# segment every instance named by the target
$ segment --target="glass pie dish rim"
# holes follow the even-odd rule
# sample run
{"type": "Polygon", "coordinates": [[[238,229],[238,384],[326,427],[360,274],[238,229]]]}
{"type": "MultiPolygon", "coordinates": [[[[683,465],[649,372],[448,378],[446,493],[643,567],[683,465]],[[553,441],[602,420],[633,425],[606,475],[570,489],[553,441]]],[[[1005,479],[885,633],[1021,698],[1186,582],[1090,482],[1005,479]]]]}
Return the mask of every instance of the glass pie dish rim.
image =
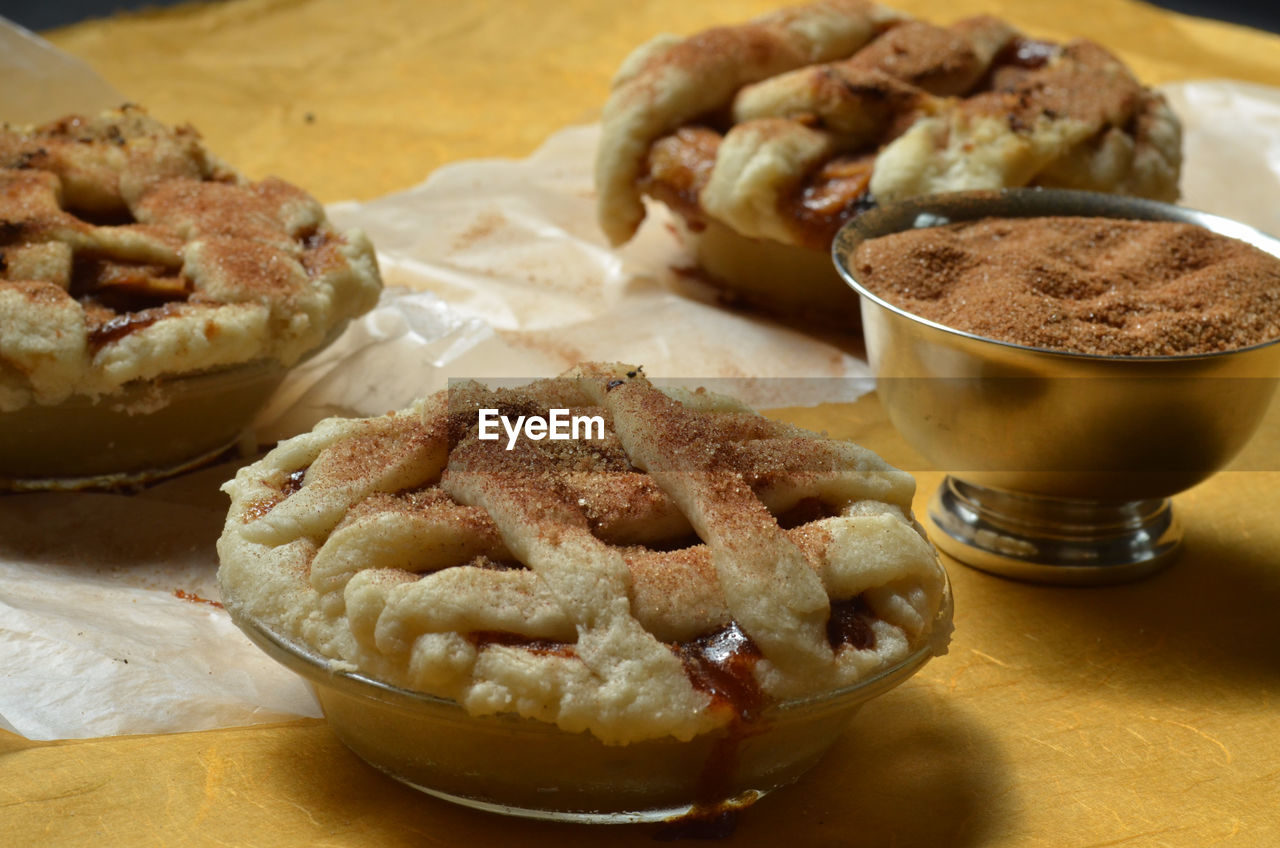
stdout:
{"type": "Polygon", "coordinates": [[[326,725],[348,751],[379,772],[428,796],[471,809],[522,819],[597,825],[667,823],[683,829],[685,822],[728,821],[764,796],[796,782],[831,753],[865,704],[906,682],[934,657],[946,654],[954,626],[954,597],[946,567],[936,559],[941,579],[939,601],[917,646],[904,656],[850,684],[807,695],[774,701],[748,717],[736,713],[720,726],[685,740],[671,735],[607,743],[588,730],[571,730],[512,710],[475,714],[456,700],[393,684],[363,672],[346,661],[325,656],[301,636],[289,635],[240,604],[234,591],[221,599],[232,621],[258,649],[302,680],[320,706],[326,725]],[[554,765],[567,750],[577,757],[570,766],[554,765]],[[494,762],[493,738],[502,739],[501,760],[494,762]],[[727,751],[730,765],[716,777],[727,751]]]}
{"type": "MultiPolygon", "coordinates": [[[[122,463],[105,463],[113,468],[68,471],[8,472],[0,469],[0,492],[95,491],[120,491],[156,483],[205,466],[238,444],[292,372],[336,342],[356,319],[347,319],[332,326],[321,340],[290,363],[269,355],[188,370],[163,371],[153,376],[133,379],[107,392],[93,394],[76,391],[55,403],[47,404],[34,401],[8,412],[0,412],[0,433],[14,420],[35,410],[39,416],[78,417],[81,410],[115,419],[151,419],[156,414],[177,414],[183,408],[220,393],[253,391],[262,397],[203,431],[205,445],[199,450],[176,451],[174,457],[122,463]],[[148,396],[153,393],[163,394],[163,401],[153,409],[147,408],[156,402],[148,396]]],[[[139,445],[128,445],[127,449],[137,452],[139,445]]]]}
{"type": "MultiPolygon", "coordinates": [[[[237,609],[237,605],[224,597],[223,604],[233,622],[256,645],[274,660],[310,682],[316,679],[352,695],[370,697],[398,706],[422,704],[454,708],[473,718],[493,719],[532,720],[513,712],[474,714],[453,699],[395,685],[355,670],[343,668],[344,661],[327,657],[302,641],[283,635],[257,617],[237,609]],[[277,655],[288,657],[287,661],[277,655]]],[[[797,709],[838,701],[856,694],[864,695],[859,703],[883,694],[908,679],[931,659],[947,653],[954,612],[954,602],[949,576],[942,564],[943,588],[939,608],[932,618],[930,632],[921,645],[901,659],[853,683],[834,689],[769,703],[758,715],[762,720],[797,709]]],[[[568,733],[550,722],[540,722],[548,727],[568,733]]]]}

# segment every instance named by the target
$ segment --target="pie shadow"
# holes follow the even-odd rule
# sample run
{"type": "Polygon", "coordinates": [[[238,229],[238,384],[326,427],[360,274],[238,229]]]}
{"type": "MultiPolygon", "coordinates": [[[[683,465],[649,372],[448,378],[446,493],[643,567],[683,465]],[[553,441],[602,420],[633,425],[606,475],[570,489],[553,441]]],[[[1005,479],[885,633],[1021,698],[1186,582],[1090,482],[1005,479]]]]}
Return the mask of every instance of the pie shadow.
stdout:
{"type": "Polygon", "coordinates": [[[20,564],[33,574],[47,573],[137,588],[151,588],[154,581],[175,576],[196,580],[199,588],[207,589],[217,568],[216,543],[227,515],[228,501],[218,486],[236,472],[234,463],[203,469],[137,492],[43,492],[0,494],[0,562],[20,564]]]}
{"type": "Polygon", "coordinates": [[[962,702],[927,686],[909,684],[864,706],[829,755],[797,784],[768,796],[745,814],[730,844],[772,846],[788,844],[858,846],[966,846],[987,844],[997,824],[1006,831],[1013,817],[1011,771],[994,733],[963,707],[962,702]]]}
{"type": "MultiPolygon", "coordinates": [[[[1199,704],[1203,692],[1232,693],[1252,699],[1263,691],[1280,692],[1280,545],[1191,524],[1178,559],[1165,570],[1142,581],[1118,586],[1083,588],[1032,586],[974,573],[974,580],[963,579],[970,594],[982,593],[986,602],[1019,607],[1019,621],[1052,621],[1054,626],[1038,628],[1033,650],[1025,663],[1026,670],[1063,686],[1088,687],[1104,675],[1109,685],[1128,696],[1166,701],[1174,692],[1187,691],[1189,700],[1199,704]]],[[[1020,624],[1008,633],[987,632],[994,643],[1015,637],[1020,624]]],[[[962,566],[951,567],[953,578],[962,566]]]]}
{"type": "MultiPolygon", "coordinates": [[[[924,686],[910,683],[866,705],[824,760],[795,784],[778,790],[739,814],[731,833],[717,837],[717,843],[732,846],[774,846],[785,844],[859,846],[964,846],[985,844],[997,821],[1010,822],[1012,795],[1006,762],[991,731],[951,700],[924,686]]],[[[415,791],[376,771],[345,748],[327,726],[318,726],[309,742],[306,769],[273,769],[271,794],[288,799],[300,814],[288,828],[300,833],[314,825],[317,837],[342,823],[361,822],[372,831],[365,836],[389,848],[419,846],[427,833],[443,844],[550,846],[651,846],[674,838],[684,841],[701,839],[697,830],[683,832],[668,825],[576,825],[512,818],[462,807],[415,791]]],[[[279,756],[282,763],[300,761],[282,737],[279,751],[263,750],[262,756],[279,756]]]]}

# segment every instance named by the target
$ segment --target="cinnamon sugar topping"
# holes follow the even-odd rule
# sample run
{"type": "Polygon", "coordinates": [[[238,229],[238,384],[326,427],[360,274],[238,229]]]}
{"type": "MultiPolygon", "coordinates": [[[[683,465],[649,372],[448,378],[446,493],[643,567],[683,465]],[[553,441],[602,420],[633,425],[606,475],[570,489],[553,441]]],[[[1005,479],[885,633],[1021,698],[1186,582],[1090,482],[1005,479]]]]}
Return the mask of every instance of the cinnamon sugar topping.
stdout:
{"type": "Polygon", "coordinates": [[[909,517],[913,482],[861,448],[771,421],[719,394],[657,389],[638,368],[588,363],[559,378],[512,389],[462,382],[404,412],[360,421],[329,420],[313,433],[288,441],[226,486],[234,501],[220,546],[223,591],[235,607],[393,684],[454,699],[474,713],[515,712],[621,743],[668,735],[684,738],[748,720],[779,700],[838,689],[906,657],[930,639],[944,584],[934,553],[909,517]],[[480,437],[479,409],[543,416],[552,408],[599,416],[607,423],[603,436],[563,441],[523,436],[510,445],[480,437]],[[283,482],[305,467],[305,482],[290,494],[283,482]]]}
{"type": "Polygon", "coordinates": [[[945,27],[912,20],[875,4],[832,5],[819,2],[733,27],[643,46],[622,66],[607,106],[597,167],[600,225],[615,243],[629,239],[644,212],[637,199],[644,193],[671,206],[696,233],[716,222],[747,238],[825,251],[842,222],[875,203],[942,191],[1039,185],[1110,191],[1175,200],[1181,156],[1179,123],[1160,96],[1143,86],[1117,58],[1094,42],[1079,40],[1059,45],[1030,39],[991,15],[967,18],[945,27]],[[784,28],[801,23],[816,42],[808,59],[763,49],[784,28]]]}
{"type": "Polygon", "coordinates": [[[133,105],[92,118],[73,116],[39,127],[0,126],[0,411],[33,402],[54,405],[73,393],[97,397],[130,382],[271,358],[288,365],[323,342],[335,328],[372,306],[381,285],[371,247],[359,233],[341,234],[328,225],[322,207],[302,190],[274,178],[251,183],[209,154],[191,127],[167,128],[133,105]],[[24,294],[34,282],[61,289],[69,297],[43,310],[24,294]]]}
{"type": "Polygon", "coordinates": [[[1027,219],[993,219],[906,231],[866,241],[854,252],[853,269],[857,279],[873,293],[918,316],[965,332],[1025,346],[1104,355],[1139,356],[1206,354],[1246,347],[1280,338],[1280,259],[1250,245],[1186,223],[1099,218],[1050,217],[1027,219]]]}

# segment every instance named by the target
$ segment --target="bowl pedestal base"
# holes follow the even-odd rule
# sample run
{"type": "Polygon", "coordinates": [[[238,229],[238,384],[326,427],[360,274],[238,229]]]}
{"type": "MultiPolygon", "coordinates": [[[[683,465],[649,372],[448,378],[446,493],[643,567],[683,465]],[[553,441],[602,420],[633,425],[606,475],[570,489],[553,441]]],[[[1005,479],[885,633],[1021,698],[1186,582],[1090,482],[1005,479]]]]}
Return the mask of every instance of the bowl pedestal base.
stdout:
{"type": "Polygon", "coordinates": [[[1061,585],[1098,585],[1125,582],[1148,576],[1170,564],[1180,548],[1182,532],[1168,498],[1111,502],[1029,495],[982,486],[948,475],[935,493],[927,510],[929,535],[938,548],[967,566],[1014,579],[1061,585]]]}

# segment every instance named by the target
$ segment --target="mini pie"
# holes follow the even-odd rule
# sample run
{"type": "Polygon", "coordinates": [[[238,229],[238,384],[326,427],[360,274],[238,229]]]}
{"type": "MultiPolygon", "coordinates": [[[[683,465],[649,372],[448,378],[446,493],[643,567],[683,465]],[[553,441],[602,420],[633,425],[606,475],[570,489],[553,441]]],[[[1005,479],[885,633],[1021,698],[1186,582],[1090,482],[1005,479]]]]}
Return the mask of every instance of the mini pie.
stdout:
{"type": "MultiPolygon", "coordinates": [[[[741,26],[712,29],[688,38],[661,37],[635,51],[618,70],[604,113],[596,170],[600,226],[615,245],[631,239],[645,215],[644,195],[668,204],[695,238],[708,272],[766,302],[797,305],[785,267],[830,268],[827,252],[838,226],[870,205],[936,192],[1037,185],[1122,193],[1164,200],[1176,200],[1181,157],[1180,124],[1160,95],[1143,87],[1115,57],[1090,40],[1059,45],[1030,40],[1000,20],[983,15],[940,28],[863,0],[825,0],[762,17],[741,26]],[[774,263],[764,246],[783,247],[774,263]]],[[[816,293],[819,307],[833,303],[833,291],[816,293]]]]}
{"type": "Polygon", "coordinates": [[[191,127],[167,128],[134,105],[93,118],[69,117],[40,127],[0,127],[0,412],[59,403],[74,395],[99,398],[132,383],[262,360],[291,365],[376,302],[381,283],[372,247],[360,232],[339,233],[328,224],[322,206],[303,191],[276,178],[250,182],[209,153],[191,127]]]}
{"type": "Polygon", "coordinates": [[[228,609],[332,659],[333,666],[455,701],[473,714],[515,713],[618,745],[661,737],[692,738],[783,700],[837,690],[931,647],[940,653],[948,636],[939,613],[948,597],[944,572],[909,510],[915,482],[864,448],[761,417],[727,396],[654,387],[637,368],[586,363],[558,378],[510,390],[461,382],[400,412],[363,420],[330,419],[280,446],[224,486],[233,501],[221,539],[219,580],[228,609]],[[508,416],[545,415],[552,407],[604,418],[604,438],[568,440],[480,440],[477,412],[488,407],[508,416]]]}

